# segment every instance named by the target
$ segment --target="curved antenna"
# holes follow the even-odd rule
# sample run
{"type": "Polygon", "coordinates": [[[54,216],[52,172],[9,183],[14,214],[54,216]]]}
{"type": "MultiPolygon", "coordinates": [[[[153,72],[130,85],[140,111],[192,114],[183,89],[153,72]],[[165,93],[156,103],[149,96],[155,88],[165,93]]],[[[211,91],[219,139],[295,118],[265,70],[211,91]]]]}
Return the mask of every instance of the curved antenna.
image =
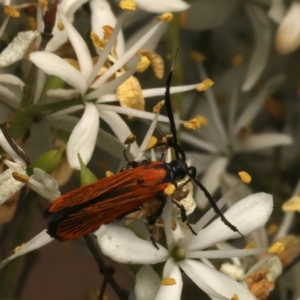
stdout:
{"type": "MultiPolygon", "coordinates": [[[[173,114],[172,110],[170,92],[170,88],[173,72],[174,68],[174,64],[177,56],[178,50],[178,48],[176,51],[174,60],[169,74],[166,81],[165,103],[165,105],[167,110],[167,114],[169,119],[170,125],[170,130],[173,136],[173,144],[178,145],[177,135],[175,123],[173,114]]],[[[178,150],[173,147],[175,151],[176,159],[179,159],[179,155],[178,150]]]]}
{"type": "Polygon", "coordinates": [[[189,167],[187,174],[196,184],[203,192],[210,203],[215,212],[221,219],[223,223],[227,226],[233,231],[238,233],[243,237],[245,236],[238,230],[239,229],[227,220],[227,219],[219,208],[214,200],[211,195],[205,187],[206,186],[202,185],[200,181],[195,177],[196,173],[196,169],[193,167],[189,167]],[[190,174],[189,175],[189,170],[192,173],[190,174]]]}

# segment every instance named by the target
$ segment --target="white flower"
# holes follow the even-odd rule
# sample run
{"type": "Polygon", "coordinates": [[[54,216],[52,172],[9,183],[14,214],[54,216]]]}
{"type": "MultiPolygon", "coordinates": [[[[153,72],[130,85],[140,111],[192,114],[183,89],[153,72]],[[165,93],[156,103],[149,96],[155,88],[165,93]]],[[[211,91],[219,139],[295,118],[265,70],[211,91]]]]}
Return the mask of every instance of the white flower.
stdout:
{"type": "Polygon", "coordinates": [[[293,1],[290,7],[285,16],[281,22],[278,28],[275,39],[277,49],[280,53],[284,54],[288,54],[296,50],[300,45],[300,3],[297,1],[293,1]]]}
{"type": "MultiPolygon", "coordinates": [[[[283,80],[285,76],[279,75],[270,79],[264,86],[260,92],[240,111],[240,115],[237,114],[238,101],[243,99],[237,92],[239,86],[233,87],[227,83],[238,82],[239,72],[228,72],[225,76],[217,81],[215,88],[219,89],[219,93],[224,94],[228,93],[229,101],[227,119],[227,124],[222,120],[220,112],[217,105],[213,89],[209,89],[203,93],[208,102],[201,101],[197,108],[193,108],[195,113],[199,112],[208,119],[208,124],[197,132],[198,138],[193,134],[184,132],[180,135],[182,140],[209,153],[199,155],[199,151],[189,153],[189,156],[193,156],[196,158],[195,165],[199,173],[204,172],[202,177],[201,182],[212,195],[217,190],[220,185],[220,175],[225,171],[233,156],[238,153],[259,151],[278,146],[290,145],[292,142],[292,138],[285,134],[275,132],[255,134],[251,132],[247,132],[243,135],[243,130],[248,128],[254,120],[264,103],[267,96],[273,93],[273,92],[283,80]],[[222,89],[222,84],[227,88],[222,89]]],[[[208,202],[202,191],[197,190],[196,195],[197,203],[201,208],[205,207],[208,202]]],[[[207,78],[203,66],[199,64],[199,70],[202,78],[207,78]]]]}
{"type": "MultiPolygon", "coordinates": [[[[197,285],[211,297],[231,299],[235,294],[241,299],[256,299],[253,295],[242,285],[204,263],[199,261],[214,258],[238,257],[260,253],[266,249],[238,250],[203,250],[221,241],[240,237],[238,233],[231,231],[219,218],[203,229],[211,218],[200,219],[193,227],[197,234],[196,236],[187,231],[182,238],[182,230],[178,223],[175,230],[171,230],[172,214],[172,203],[168,202],[164,215],[164,224],[167,241],[167,249],[160,245],[158,251],[151,242],[140,239],[129,230],[113,224],[103,225],[96,233],[101,249],[104,254],[114,260],[123,263],[148,265],[166,261],[164,268],[162,284],[158,287],[155,299],[180,299],[182,286],[181,269],[197,285]],[[163,282],[168,278],[174,280],[173,285],[165,286],[163,282]]],[[[266,223],[273,209],[272,196],[264,193],[259,193],[248,196],[226,211],[225,216],[245,235],[266,223]]],[[[148,293],[153,294],[158,277],[153,275],[153,271],[142,269],[137,278],[137,299],[143,299],[142,295],[148,293]],[[143,287],[139,281],[144,282],[143,287]]]]}
{"type": "MultiPolygon", "coordinates": [[[[125,122],[116,113],[121,113],[148,119],[154,119],[154,114],[141,111],[129,108],[110,106],[102,103],[118,100],[116,94],[110,94],[135,72],[135,67],[131,68],[122,75],[109,82],[106,81],[128,62],[146,42],[165,22],[156,20],[155,24],[106,71],[103,75],[96,79],[98,72],[105,62],[115,42],[121,27],[124,16],[120,18],[115,26],[114,31],[95,66],[92,65],[92,59],[88,49],[83,39],[64,15],[60,14],[61,18],[77,56],[80,67],[80,72],[57,55],[46,52],[34,52],[30,54],[30,60],[46,73],[60,77],[67,83],[75,88],[80,93],[84,103],[88,103],[88,101],[93,101],[86,110],[82,117],[82,122],[74,128],[75,133],[71,135],[67,148],[68,161],[73,168],[79,168],[77,153],[80,153],[84,163],[87,164],[91,156],[96,142],[101,140],[96,128],[99,127],[99,115],[111,128],[120,141],[131,134],[131,132],[125,122]],[[86,138],[78,140],[78,132],[86,138]],[[89,87],[94,88],[93,92],[87,93],[89,87]],[[97,99],[96,105],[92,103],[97,99]]],[[[83,105],[79,105],[51,114],[46,117],[47,121],[50,126],[65,128],[71,123],[76,123],[75,118],[67,115],[82,109],[83,105]]],[[[147,97],[161,95],[165,94],[165,88],[144,91],[142,96],[147,97]]],[[[171,92],[180,92],[193,89],[198,85],[190,85],[171,89],[171,92]]],[[[67,98],[71,93],[74,97],[74,90],[69,90],[64,93],[60,91],[53,91],[58,96],[67,98]]],[[[114,145],[113,150],[109,148],[109,152],[123,150],[120,146],[114,145]]],[[[131,150],[134,156],[137,153],[138,149],[135,143],[131,150]]],[[[160,120],[168,122],[168,118],[160,116],[160,120]]],[[[105,147],[104,143],[99,143],[100,147],[105,147]]],[[[135,59],[135,65],[138,59],[135,59]]]]}

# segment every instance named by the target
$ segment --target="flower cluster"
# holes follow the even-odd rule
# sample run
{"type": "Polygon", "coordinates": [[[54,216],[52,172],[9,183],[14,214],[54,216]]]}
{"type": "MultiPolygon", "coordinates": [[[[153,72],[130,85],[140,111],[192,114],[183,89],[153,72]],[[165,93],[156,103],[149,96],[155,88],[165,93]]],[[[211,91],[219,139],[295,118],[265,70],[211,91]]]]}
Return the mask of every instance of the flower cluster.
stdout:
{"type": "MultiPolygon", "coordinates": [[[[32,261],[23,255],[34,250],[67,249],[72,255],[59,255],[63,260],[75,254],[78,262],[88,259],[91,264],[97,263],[104,279],[87,276],[85,283],[80,269],[81,284],[65,283],[77,296],[84,290],[82,297],[93,299],[113,298],[147,300],[196,298],[207,296],[211,299],[267,299],[276,286],[281,289],[281,299],[299,299],[299,285],[289,278],[298,276],[299,268],[293,266],[299,256],[299,231],[293,227],[300,211],[299,142],[299,68],[297,63],[300,43],[300,1],[243,1],[123,0],[39,1],[35,3],[7,0],[3,5],[5,16],[0,28],[0,36],[5,46],[0,54],[0,254],[0,298],[43,297],[46,293],[30,283],[35,281],[35,268],[39,268],[51,278],[57,276],[55,268],[46,271],[43,260],[32,261]],[[116,276],[101,258],[102,254],[112,260],[117,271],[116,276]],[[127,273],[119,281],[118,270],[127,273]],[[120,288],[126,283],[129,287],[127,292],[120,288]],[[24,263],[19,264],[16,257],[22,257],[24,263]],[[111,285],[114,295],[105,287],[111,285]],[[60,244],[50,243],[56,240],[64,241],[60,244]],[[41,214],[50,219],[41,221],[41,214]],[[78,175],[79,184],[71,174],[78,175]],[[125,270],[124,264],[133,266],[125,270]],[[209,203],[212,207],[204,213],[209,203]]],[[[53,283],[54,298],[64,293],[53,283]]],[[[62,278],[70,276],[60,267],[62,278]]]]}

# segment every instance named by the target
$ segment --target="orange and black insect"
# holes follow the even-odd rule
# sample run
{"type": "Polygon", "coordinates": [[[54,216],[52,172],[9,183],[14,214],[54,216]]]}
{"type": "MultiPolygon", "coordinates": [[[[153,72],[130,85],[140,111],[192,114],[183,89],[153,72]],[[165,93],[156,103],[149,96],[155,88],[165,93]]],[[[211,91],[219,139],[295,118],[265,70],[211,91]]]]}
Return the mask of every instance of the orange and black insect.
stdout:
{"type": "MultiPolygon", "coordinates": [[[[177,158],[169,163],[161,161],[153,161],[133,162],[129,163],[129,169],[91,184],[72,191],[62,196],[53,202],[44,214],[51,217],[48,227],[48,232],[51,236],[60,240],[69,240],[78,238],[96,230],[102,225],[122,217],[135,210],[149,200],[156,198],[161,200],[161,205],[153,215],[148,218],[149,225],[154,225],[157,219],[161,214],[166,201],[166,197],[163,192],[168,185],[173,184],[176,186],[177,181],[187,177],[195,183],[204,193],[210,202],[215,211],[221,218],[224,223],[234,231],[238,232],[238,229],[227,220],[222,213],[205,187],[200,183],[196,177],[196,168],[187,166],[185,153],[178,143],[174,119],[171,106],[170,93],[170,86],[172,75],[172,70],[167,79],[166,85],[165,102],[170,124],[170,130],[172,134],[172,138],[168,140],[165,146],[173,148],[177,158]]],[[[183,222],[187,221],[187,217],[183,206],[174,199],[174,203],[181,209],[181,217],[183,222]]]]}

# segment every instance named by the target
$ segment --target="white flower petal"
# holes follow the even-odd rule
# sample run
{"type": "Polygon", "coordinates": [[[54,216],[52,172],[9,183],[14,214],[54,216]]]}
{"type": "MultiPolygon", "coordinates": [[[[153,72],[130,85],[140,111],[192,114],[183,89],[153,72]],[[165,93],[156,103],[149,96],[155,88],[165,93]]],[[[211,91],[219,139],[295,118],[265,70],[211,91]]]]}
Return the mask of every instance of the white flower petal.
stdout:
{"type": "Polygon", "coordinates": [[[159,249],[155,248],[152,242],[144,240],[139,238],[130,230],[120,226],[113,224],[109,224],[107,225],[102,225],[95,233],[98,239],[99,244],[103,254],[118,262],[122,263],[131,264],[153,264],[165,261],[168,257],[168,251],[162,246],[158,244],[159,249]]]}
{"type": "MultiPolygon", "coordinates": [[[[211,194],[214,194],[220,185],[220,177],[225,170],[228,164],[229,160],[229,158],[225,157],[217,157],[210,165],[204,173],[201,179],[201,182],[211,194]]],[[[197,187],[195,194],[195,200],[198,206],[203,209],[204,208],[209,204],[208,200],[201,189],[197,187]]]]}
{"type": "Polygon", "coordinates": [[[171,278],[175,280],[175,284],[173,285],[165,285],[161,284],[157,293],[155,300],[166,300],[164,299],[180,300],[181,298],[182,286],[183,286],[182,277],[180,269],[177,264],[175,264],[172,258],[169,258],[164,268],[163,275],[163,279],[171,278]]]}
{"type": "Polygon", "coordinates": [[[256,248],[254,249],[238,249],[218,250],[214,250],[194,251],[187,251],[186,254],[186,258],[191,258],[200,259],[204,258],[209,259],[217,259],[228,258],[243,257],[247,256],[260,254],[268,252],[268,248],[256,248]]]}
{"type": "Polygon", "coordinates": [[[56,180],[50,175],[41,169],[37,168],[34,168],[34,173],[27,184],[30,188],[36,192],[44,198],[52,202],[61,196],[56,180]]]}
{"type": "MultiPolygon", "coordinates": [[[[20,165],[26,165],[25,161],[15,152],[6,139],[2,132],[2,130],[0,130],[0,146],[2,147],[6,154],[8,154],[14,161],[20,165]]],[[[16,143],[16,147],[18,147],[23,153],[23,151],[16,143]]]]}
{"type": "Polygon", "coordinates": [[[158,0],[150,0],[152,1],[146,0],[135,0],[139,8],[146,11],[154,13],[176,12],[187,10],[190,6],[190,5],[183,1],[179,0],[166,0],[162,1],[158,0]]]}
{"type": "MultiPolygon", "coordinates": [[[[14,172],[15,171],[11,169],[7,169],[2,173],[0,175],[0,205],[1,205],[5,202],[19,190],[24,186],[24,183],[20,182],[16,180],[12,177],[12,172],[14,172]]],[[[24,173],[24,169],[23,168],[22,173],[24,173]]]]}
{"type": "Polygon", "coordinates": [[[186,24],[185,22],[184,27],[194,30],[206,30],[214,28],[219,26],[228,19],[230,15],[235,9],[238,5],[240,1],[234,0],[228,0],[225,2],[221,0],[213,0],[215,1],[207,0],[203,0],[199,1],[195,1],[191,2],[192,7],[187,11],[186,24]]]}
{"type": "Polygon", "coordinates": [[[284,17],[284,16],[286,12],[285,4],[283,0],[271,0],[271,6],[268,12],[268,16],[274,21],[277,23],[280,23],[284,17]]]}
{"type": "Polygon", "coordinates": [[[83,114],[80,120],[75,127],[71,134],[68,142],[66,151],[69,164],[73,168],[79,170],[80,166],[78,158],[78,154],[80,154],[81,158],[85,165],[89,162],[95,147],[97,135],[99,128],[99,115],[98,111],[96,107],[93,103],[86,103],[85,109],[83,114]]]}
{"type": "Polygon", "coordinates": [[[15,110],[19,109],[21,99],[10,89],[4,86],[0,85],[0,95],[1,97],[0,101],[4,103],[15,110]]]}
{"type": "Polygon", "coordinates": [[[299,23],[300,15],[300,3],[296,1],[293,1],[287,13],[281,23],[276,34],[275,40],[276,42],[276,47],[279,52],[283,54],[288,54],[296,50],[300,45],[300,21],[299,23]]]}
{"type": "MultiPolygon", "coordinates": [[[[128,126],[124,121],[118,114],[100,109],[99,112],[101,117],[111,128],[117,137],[120,141],[125,141],[126,138],[132,134],[128,126]]],[[[131,143],[131,148],[130,152],[135,156],[138,152],[138,147],[135,141],[132,145],[131,143]]]]}
{"type": "Polygon", "coordinates": [[[293,141],[291,137],[285,134],[277,133],[267,133],[263,134],[251,135],[244,139],[239,141],[239,145],[238,143],[236,151],[247,152],[255,151],[279,146],[284,146],[289,145],[293,143],[293,141]]]}
{"type": "Polygon", "coordinates": [[[25,31],[23,32],[19,32],[18,34],[8,46],[1,52],[0,57],[0,67],[5,67],[10,65],[17,61],[22,59],[27,51],[29,46],[32,42],[37,36],[38,35],[36,31],[25,31]]]}
{"type": "Polygon", "coordinates": [[[15,85],[21,87],[19,88],[23,88],[23,87],[25,84],[22,80],[15,76],[11,74],[0,74],[0,82],[2,83],[6,83],[15,85]]]}
{"type": "Polygon", "coordinates": [[[43,230],[42,232],[37,235],[32,239],[25,244],[26,245],[21,246],[21,249],[17,250],[17,252],[16,252],[11,255],[6,259],[0,263],[0,268],[4,267],[7,263],[15,258],[23,255],[31,251],[38,249],[54,240],[54,238],[50,237],[50,235],[45,231],[47,230],[43,230]]]}
{"type": "Polygon", "coordinates": [[[197,286],[207,293],[211,297],[215,297],[218,299],[232,299],[235,294],[238,296],[238,299],[249,300],[257,300],[255,296],[246,288],[241,284],[235,281],[227,276],[208,266],[200,262],[193,260],[187,259],[179,263],[180,266],[187,276],[191,278],[197,286]]]}
{"type": "Polygon", "coordinates": [[[33,52],[29,55],[29,59],[39,68],[49,75],[53,75],[61,78],[67,83],[75,88],[79,90],[82,95],[86,92],[87,88],[86,82],[82,74],[68,63],[56,55],[51,53],[43,52],[33,52]]]}
{"type": "Polygon", "coordinates": [[[68,20],[67,17],[62,14],[59,14],[59,15],[63,22],[65,30],[67,31],[69,39],[75,51],[80,67],[80,71],[84,78],[87,80],[92,71],[93,67],[91,55],[90,56],[89,50],[86,43],[81,36],[68,20]]]}
{"type": "Polygon", "coordinates": [[[55,102],[46,98],[60,98],[55,100],[57,101],[65,100],[72,99],[73,99],[79,96],[80,94],[78,90],[72,89],[50,89],[52,90],[48,90],[45,95],[46,99],[44,99],[43,103],[51,103],[55,102]]]}
{"type": "MultiPolygon", "coordinates": [[[[92,0],[91,2],[90,0],[91,14],[91,23],[92,31],[93,31],[97,34],[100,39],[103,39],[103,35],[104,36],[102,27],[107,25],[112,27],[114,28],[117,22],[117,20],[112,11],[110,5],[107,0],[92,0]]],[[[116,53],[117,51],[117,56],[120,57],[124,54],[125,50],[125,44],[123,34],[121,30],[118,35],[117,42],[116,53]]]]}
{"type": "Polygon", "coordinates": [[[115,64],[111,67],[100,77],[94,82],[93,87],[97,88],[98,87],[99,87],[108,79],[118,70],[134,56],[140,48],[144,46],[144,45],[147,41],[164,23],[163,21],[159,21],[147,32],[145,33],[143,37],[136,42],[133,46],[124,53],[124,55],[119,58],[115,64]]]}
{"type": "Polygon", "coordinates": [[[236,122],[233,133],[235,135],[237,135],[241,129],[250,125],[254,118],[255,118],[262,107],[267,97],[273,93],[277,88],[279,84],[280,85],[285,78],[285,76],[281,74],[272,78],[268,81],[260,92],[250,103],[243,111],[236,122]]]}
{"type": "Polygon", "coordinates": [[[161,281],[158,275],[153,269],[151,266],[145,265],[139,270],[139,271],[136,275],[136,281],[135,288],[134,288],[136,300],[154,300],[160,285],[160,281],[161,281]]]}
{"type": "Polygon", "coordinates": [[[269,52],[271,44],[272,32],[271,23],[267,16],[264,8],[255,3],[251,2],[244,2],[244,7],[249,17],[253,27],[255,35],[255,48],[252,54],[246,75],[246,78],[242,86],[242,91],[247,91],[251,90],[254,85],[260,77],[265,68],[268,61],[269,52]]]}
{"type": "MultiPolygon", "coordinates": [[[[224,215],[233,225],[237,227],[240,232],[245,235],[264,225],[267,221],[273,209],[273,200],[271,194],[261,193],[255,193],[241,200],[225,212],[224,215]]],[[[204,249],[219,242],[234,238],[241,237],[238,233],[233,231],[218,218],[206,227],[198,232],[196,236],[187,236],[181,243],[188,251],[204,249]]]]}

